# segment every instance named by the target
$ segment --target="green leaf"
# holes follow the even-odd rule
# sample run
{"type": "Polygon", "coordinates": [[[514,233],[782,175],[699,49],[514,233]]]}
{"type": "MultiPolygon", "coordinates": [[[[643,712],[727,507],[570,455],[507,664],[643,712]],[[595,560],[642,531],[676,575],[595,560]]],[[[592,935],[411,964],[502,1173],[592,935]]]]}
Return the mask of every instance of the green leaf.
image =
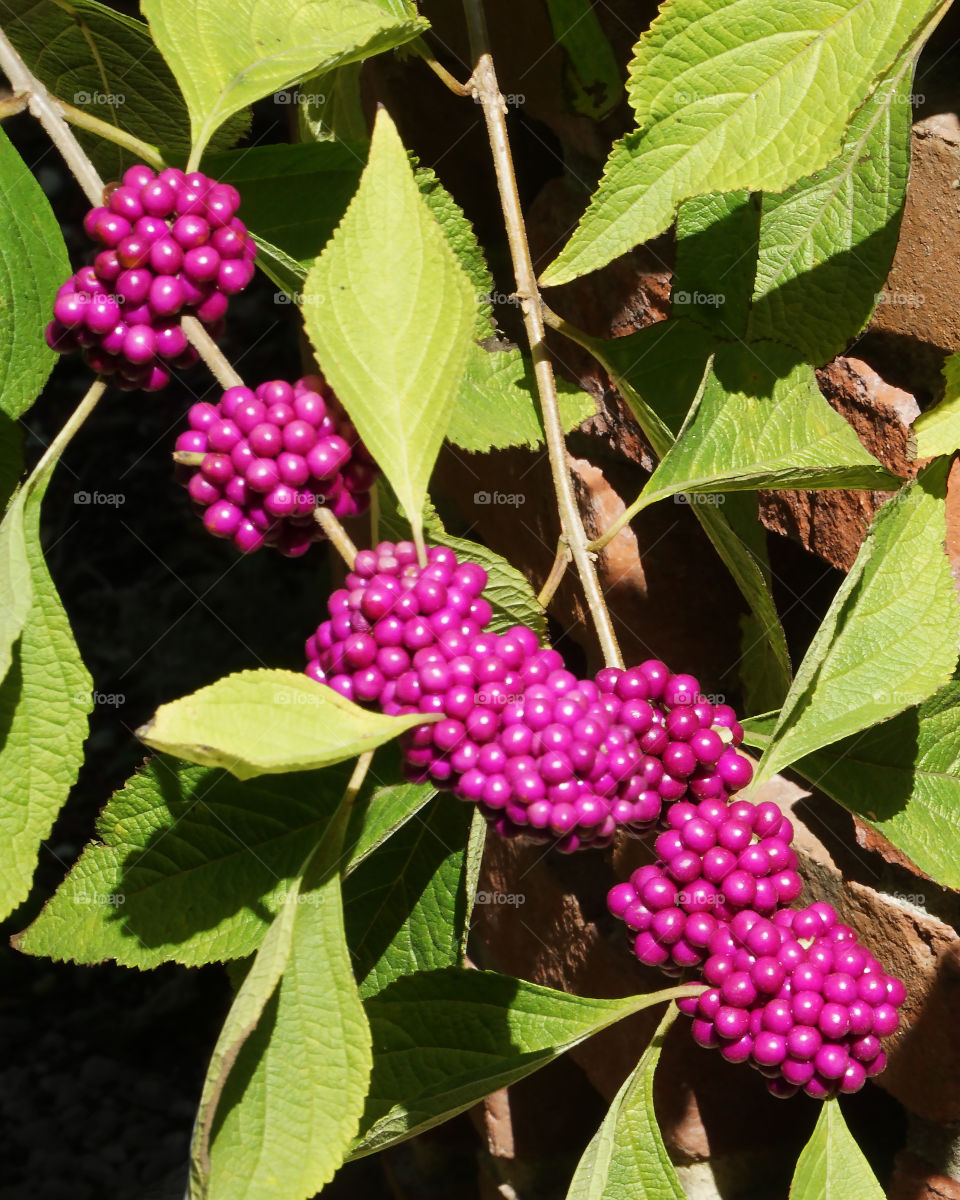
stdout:
{"type": "Polygon", "coordinates": [[[365,146],[368,141],[368,129],[363,109],[360,85],[361,63],[353,63],[304,79],[300,86],[298,98],[298,129],[301,141],[306,143],[335,141],[365,146]]]}
{"type": "Polygon", "coordinates": [[[601,119],[615,108],[621,97],[621,76],[616,57],[589,0],[547,0],[547,8],[556,42],[563,47],[567,55],[565,83],[574,110],[595,120],[601,119]]]}
{"type": "Polygon", "coordinates": [[[867,324],[891,265],[899,234],[910,164],[911,84],[916,56],[913,52],[900,60],[854,117],[839,157],[814,175],[800,180],[784,193],[763,195],[756,288],[749,332],[751,340],[771,338],[792,344],[815,366],[831,360],[867,324]]]}
{"type": "Polygon", "coordinates": [[[345,843],[349,859],[345,874],[354,870],[410,820],[420,812],[436,794],[436,790],[431,784],[393,783],[401,774],[401,757],[395,744],[388,744],[377,752],[367,774],[364,786],[353,806],[345,843]],[[365,799],[369,791],[369,800],[365,799]]]}
{"type": "Polygon", "coordinates": [[[474,290],[477,305],[474,327],[474,337],[478,342],[490,338],[495,329],[492,305],[493,279],[472,224],[433,170],[429,168],[418,167],[414,174],[417,187],[474,290]]]}
{"type": "Polygon", "coordinates": [[[338,864],[341,846],[332,831],[308,868],[300,888],[287,960],[279,986],[243,1045],[227,1078],[214,1123],[208,1188],[195,1187],[190,1195],[211,1200],[274,1200],[278,1196],[308,1200],[332,1178],[358,1128],[371,1067],[371,1035],[353,976],[344,930],[338,864]]]}
{"type": "Polygon", "coordinates": [[[740,615],[740,653],[738,672],[741,687],[743,711],[747,713],[765,712],[779,708],[782,704],[790,685],[790,678],[773,668],[770,643],[766,636],[766,630],[754,611],[740,615]]]}
{"type": "Polygon", "coordinates": [[[477,316],[476,294],[418,189],[399,135],[384,109],[377,116],[367,167],[345,217],[308,276],[305,292],[305,323],[321,366],[369,450],[379,462],[407,512],[415,515],[414,538],[419,536],[419,520],[429,479],[453,410],[477,316]],[[323,296],[322,312],[312,301],[323,296]]]}
{"type": "MultiPolygon", "coordinates": [[[[960,890],[960,867],[955,850],[957,819],[960,808],[960,683],[950,683],[921,705],[794,762],[792,769],[875,829],[908,856],[919,869],[943,886],[960,890]]],[[[775,716],[745,723],[746,741],[764,749],[775,724],[775,716]]]]}
{"type": "Polygon", "coordinates": [[[401,976],[456,965],[467,916],[467,898],[465,884],[465,853],[474,806],[461,803],[450,796],[438,796],[362,864],[344,885],[344,907],[347,935],[361,997],[373,995],[401,976]]]}
{"type": "Polygon", "coordinates": [[[947,357],[944,363],[943,372],[945,383],[943,397],[935,407],[921,414],[913,423],[913,440],[912,457],[923,458],[951,454],[960,447],[960,352],[947,357]]]}
{"type": "MultiPolygon", "coordinates": [[[[490,450],[523,445],[535,450],[545,442],[532,363],[518,348],[498,336],[492,306],[494,283],[472,225],[432,170],[421,168],[416,173],[417,184],[451,247],[473,286],[478,304],[474,332],[474,344],[470,348],[446,435],[449,441],[470,453],[486,453],[490,450]]],[[[562,379],[557,379],[558,400],[564,431],[569,432],[595,413],[595,401],[586,392],[562,379]]]]}
{"type": "MultiPolygon", "coordinates": [[[[302,864],[304,847],[320,839],[349,780],[352,764],[241,783],[226,772],[162,757],[151,760],[112,797],[97,821],[97,841],[91,842],[34,922],[17,937],[18,950],[34,955],[89,964],[109,960],[144,970],[172,960],[192,967],[254,954],[271,919],[282,910],[287,893],[302,864]]],[[[430,786],[382,783],[399,773],[399,757],[387,747],[377,752],[364,785],[353,806],[345,844],[344,871],[349,875],[435,794],[430,786]]]]}
{"type": "MultiPolygon", "coordinates": [[[[496,338],[489,338],[484,345],[472,345],[460,385],[458,400],[447,431],[447,440],[470,453],[486,453],[492,449],[520,446],[536,449],[543,445],[544,433],[532,363],[518,348],[496,338]]],[[[596,403],[589,393],[557,377],[558,401],[563,428],[568,433],[596,413],[596,403]]]]}
{"type": "MultiPolygon", "coordinates": [[[[301,900],[320,899],[317,895],[301,895],[302,877],[319,851],[325,852],[328,873],[336,859],[330,850],[339,851],[343,828],[343,820],[337,823],[338,839],[329,850],[327,840],[331,835],[329,824],[322,838],[310,852],[290,884],[279,912],[269,926],[251,965],[241,981],[216,1043],[206,1075],[195,1126],[191,1167],[191,1192],[203,1197],[210,1170],[210,1141],[213,1118],[227,1078],[243,1044],[255,1029],[286,968],[291,952],[298,906],[301,900]]],[[[340,805],[328,815],[335,818],[340,805]]]]}
{"type": "Polygon", "coordinates": [[[747,345],[738,342],[719,346],[699,402],[643,491],[647,504],[681,492],[801,488],[832,488],[895,489],[901,482],[864,449],[851,425],[832,409],[820,391],[813,369],[806,363],[798,362],[794,351],[772,342],[747,345]]]}
{"type": "Polygon", "coordinates": [[[264,774],[313,769],[350,759],[398,736],[408,728],[432,718],[419,713],[397,718],[362,709],[329,688],[293,671],[263,669],[234,673],[186,697],[161,706],[150,721],[136,732],[138,737],[152,748],[204,765],[224,767],[241,780],[264,774]]]}
{"type": "Polygon", "coordinates": [[[337,227],[358,185],[365,161],[366,148],[338,142],[267,145],[208,156],[203,165],[214,177],[237,187],[242,195],[242,219],[256,237],[281,251],[299,266],[299,279],[294,291],[299,292],[306,273],[337,227]]]}
{"type": "Polygon", "coordinates": [[[479,882],[488,829],[488,823],[478,807],[474,807],[465,856],[464,875],[465,911],[456,963],[462,967],[466,961],[469,937],[472,925],[472,916],[477,900],[479,882]]]}
{"type": "Polygon", "coordinates": [[[678,211],[676,257],[671,296],[673,317],[689,317],[724,339],[744,337],[746,333],[757,263],[757,249],[760,230],[760,196],[739,191],[721,195],[708,195],[685,202],[678,211]]]}
{"type": "Polygon", "coordinates": [[[46,382],[57,356],[47,346],[43,331],[50,318],[57,290],[70,273],[70,264],[58,223],[39,185],[5,134],[0,129],[0,411],[15,419],[30,407],[46,382]]]}
{"type": "Polygon", "coordinates": [[[194,153],[197,157],[218,127],[231,115],[271,93],[288,88],[306,76],[354,62],[405,43],[430,26],[421,18],[392,16],[371,0],[275,0],[267,6],[256,0],[143,0],[142,7],[155,41],[179,83],[190,115],[194,153]]]}
{"type": "Polygon", "coordinates": [[[92,709],[91,681],[78,652],[70,626],[45,563],[39,539],[40,510],[44,486],[29,492],[24,512],[25,548],[29,565],[32,602],[14,648],[11,665],[0,687],[0,851],[5,865],[0,877],[0,920],[7,915],[28,896],[41,841],[46,838],[78,775],[87,728],[87,715],[92,709]]]}
{"type": "Polygon", "coordinates": [[[687,987],[613,1000],[578,997],[496,973],[452,968],[401,978],[365,1002],[374,1045],[374,1064],[365,1112],[350,1158],[363,1157],[436,1125],[473,1105],[485,1096],[533,1072],[594,1033],[639,1010],[701,989],[687,987]]]}
{"type": "Polygon", "coordinates": [[[942,3],[938,0],[803,0],[779,6],[773,22],[767,0],[667,0],[649,30],[640,37],[630,71],[628,95],[637,117],[637,128],[614,146],[599,187],[572,238],[543,276],[544,284],[557,285],[594,270],[669,228],[680,203],[694,196],[738,190],[780,192],[837,157],[851,118],[904,49],[917,44],[942,3]]]}
{"type": "Polygon", "coordinates": [[[883,1200],[884,1194],[863,1154],[847,1128],[837,1099],[823,1102],[814,1132],[799,1157],[790,1190],[790,1200],[870,1200],[883,1200]]]}
{"type": "MultiPolygon", "coordinates": [[[[702,385],[715,342],[713,336],[695,322],[674,317],[623,338],[607,340],[588,338],[584,341],[608,372],[633,413],[656,454],[665,457],[702,385]]],[[[756,496],[734,493],[724,496],[724,505],[694,504],[694,512],[719,555],[736,582],[764,633],[767,647],[765,654],[772,686],[785,696],[792,675],[785,637],[772,595],[764,532],[759,522],[756,496]]]]}
{"type": "Polygon", "coordinates": [[[850,572],[842,583],[798,671],[757,774],[757,783],[810,753],[922,702],[947,682],[957,664],[960,615],[949,562],[944,549],[946,464],[942,459],[880,508],[850,572]]]}
{"type": "Polygon", "coordinates": [[[685,1200],[685,1194],[662,1139],[654,1108],[653,1087],[655,1073],[666,1034],[676,1015],[676,1010],[672,1004],[635,1069],[620,1088],[600,1128],[585,1150],[572,1181],[566,1200],[685,1200]]]}
{"type": "Polygon", "coordinates": [[[16,488],[24,469],[23,458],[23,447],[22,426],[0,411],[0,511],[5,509],[16,488]]]}
{"type": "MultiPolygon", "coordinates": [[[[531,628],[543,642],[547,636],[546,615],[526,577],[501,556],[481,544],[448,534],[433,507],[429,503],[424,513],[426,533],[431,544],[442,545],[454,550],[459,560],[477,563],[487,571],[488,581],[482,596],[491,604],[492,616],[487,628],[490,632],[499,633],[517,625],[525,625],[531,628]]],[[[381,480],[379,490],[381,501],[381,527],[384,533],[395,540],[409,539],[410,522],[398,511],[396,499],[381,480]]]]}
{"type": "MultiPolygon", "coordinates": [[[[190,149],[188,113],[175,80],[144,23],[91,0],[4,0],[4,30],[29,67],[57,97],[149,144],[160,144],[171,161],[184,160],[190,149]]],[[[124,167],[134,161],[129,152],[79,128],[75,132],[105,179],[119,179],[124,167]]],[[[244,135],[249,118],[245,111],[229,122],[211,142],[217,148],[227,148],[244,135]]]]}
{"type": "Polygon", "coordinates": [[[32,599],[32,571],[28,556],[24,526],[25,506],[30,495],[29,489],[23,488],[16,493],[0,525],[0,681],[5,677],[11,666],[15,645],[30,611],[32,599]]]}

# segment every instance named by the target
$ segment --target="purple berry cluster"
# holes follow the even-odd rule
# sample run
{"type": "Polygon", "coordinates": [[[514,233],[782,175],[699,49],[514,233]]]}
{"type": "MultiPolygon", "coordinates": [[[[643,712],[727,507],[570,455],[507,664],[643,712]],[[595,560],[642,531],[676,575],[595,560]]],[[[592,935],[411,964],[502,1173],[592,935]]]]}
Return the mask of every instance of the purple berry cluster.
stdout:
{"type": "Polygon", "coordinates": [[[124,390],[158,391],[169,382],[171,370],[191,367],[198,357],[180,328],[180,317],[193,314],[215,337],[220,335],[230,296],[242,291],[253,278],[256,246],[236,214],[241,199],[236,189],[197,172],[187,174],[173,167],[157,173],[143,164],[127,169],[120,184],[105,188],[103,205],[90,210],[83,221],[87,233],[101,246],[91,265],[79,269],[58,291],[46,336],[50,348],[64,354],[80,349],[88,365],[124,390]]]}
{"type": "Polygon", "coordinates": [[[700,1046],[718,1049],[728,1062],[748,1062],[767,1077],[770,1093],[786,1099],[801,1090],[815,1099],[827,1099],[841,1092],[855,1092],[887,1065],[880,1040],[896,1031],[899,1022],[898,1009],[907,995],[901,981],[886,974],[878,961],[859,943],[853,930],[839,921],[832,905],[817,902],[802,910],[780,909],[771,920],[747,908],[712,933],[702,975],[709,986],[700,996],[678,1002],[693,1019],[692,1034],[700,1046]]]}
{"type": "Polygon", "coordinates": [[[752,910],[767,916],[797,899],[802,889],[795,852],[791,848],[793,827],[776,804],[709,798],[695,805],[687,800],[673,804],[666,813],[667,830],[656,839],[657,862],[638,868],[627,882],[616,885],[607,896],[610,912],[623,920],[634,937],[634,950],[640,961],[674,975],[703,962],[716,931],[726,926],[742,910],[752,910]]]}
{"type": "Polygon", "coordinates": [[[482,595],[487,573],[473,563],[459,564],[451,550],[431,547],[426,567],[419,567],[413,543],[383,543],[374,550],[360,552],[344,588],[329,599],[330,616],[307,642],[308,674],[357,702],[376,705],[389,714],[436,713],[443,719],[413,729],[404,739],[406,777],[431,781],[478,805],[499,834],[555,843],[563,851],[608,845],[619,827],[637,836],[655,827],[664,804],[690,796],[723,798],[751,780],[752,768],[728,743],[738,743],[743,734],[731,709],[705,702],[693,677],[673,674],[655,659],[628,671],[604,670],[593,680],[577,680],[554,650],[540,648],[534,632],[520,625],[498,635],[485,631],[493,613],[482,595]]]}
{"type": "Polygon", "coordinates": [[[202,402],[192,405],[188,417],[190,428],[178,436],[176,450],[204,456],[197,467],[178,467],[178,480],[186,487],[207,529],[217,537],[231,539],[239,551],[248,553],[270,544],[289,557],[299,556],[325,535],[313,517],[316,506],[327,505],[338,519],[362,514],[369,506],[369,492],[379,472],[331,389],[319,375],[309,375],[291,384],[281,380],[268,381],[254,390],[239,385],[226,390],[217,404],[202,402]]]}
{"type": "Polygon", "coordinates": [[[618,828],[639,837],[656,827],[664,805],[688,795],[691,787],[726,795],[726,776],[747,783],[753,774],[748,761],[726,746],[714,723],[731,738],[738,736],[727,723],[729,717],[701,698],[698,682],[690,676],[672,675],[662,662],[652,659],[630,670],[604,669],[592,680],[580,680],[560,667],[559,663],[540,678],[525,678],[524,692],[505,708],[497,743],[503,754],[493,775],[483,779],[473,774],[462,781],[468,798],[476,800],[498,833],[540,841],[557,840],[561,850],[608,846],[618,828]]]}

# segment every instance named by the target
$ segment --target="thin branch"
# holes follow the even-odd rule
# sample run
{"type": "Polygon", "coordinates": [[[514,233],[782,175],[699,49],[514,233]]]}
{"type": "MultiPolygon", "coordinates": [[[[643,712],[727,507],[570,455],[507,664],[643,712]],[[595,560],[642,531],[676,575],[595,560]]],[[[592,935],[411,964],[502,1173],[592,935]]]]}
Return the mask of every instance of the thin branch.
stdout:
{"type": "Polygon", "coordinates": [[[616,535],[622,531],[637,515],[651,503],[651,499],[641,492],[637,499],[621,513],[601,535],[588,545],[591,552],[598,553],[602,551],[616,535]]]}
{"type": "Polygon", "coordinates": [[[357,552],[356,547],[340,522],[328,508],[321,505],[314,509],[314,517],[317,523],[321,527],[331,543],[344,560],[348,567],[352,568],[357,552]]]}
{"type": "Polygon", "coordinates": [[[565,539],[561,537],[558,542],[558,547],[553,565],[546,581],[537,598],[539,604],[544,608],[548,606],[561,582],[572,559],[570,548],[565,539]]]}
{"type": "Polygon", "coordinates": [[[242,379],[214,342],[205,328],[195,316],[184,316],[181,320],[181,328],[208,368],[224,390],[244,384],[242,379]]]}
{"type": "Polygon", "coordinates": [[[137,138],[118,127],[64,101],[58,100],[58,104],[66,121],[78,128],[82,128],[139,156],[141,160],[159,170],[164,168],[166,164],[158,148],[137,138]]]}
{"type": "Polygon", "coordinates": [[[98,376],[88,389],[81,401],[54,438],[48,445],[24,486],[29,488],[32,482],[40,477],[47,468],[58,460],[67,445],[91,413],[106,389],[107,383],[103,378],[98,376]]]}
{"type": "Polygon", "coordinates": [[[32,115],[37,118],[61,154],[93,205],[102,204],[103,181],[64,120],[60,104],[47,90],[44,84],[32,74],[2,29],[0,27],[0,66],[14,91],[28,96],[28,107],[32,115]]]}
{"type": "Polygon", "coordinates": [[[425,41],[421,38],[417,38],[410,47],[446,86],[451,92],[460,97],[465,97],[473,94],[472,89],[468,84],[463,84],[438,61],[425,41]]]}
{"type": "Polygon", "coordinates": [[[483,107],[493,158],[517,287],[521,299],[525,327],[532,354],[550,462],[563,533],[577,567],[607,666],[624,665],[576,502],[565,444],[552,365],[546,349],[540,297],[525,229],[505,119],[506,105],[499,87],[493,63],[482,0],[463,0],[475,67],[471,78],[472,92],[483,107]]]}
{"type": "Polygon", "coordinates": [[[25,111],[28,107],[29,97],[23,94],[14,94],[13,92],[5,91],[0,99],[0,121],[1,121],[25,111]]]}

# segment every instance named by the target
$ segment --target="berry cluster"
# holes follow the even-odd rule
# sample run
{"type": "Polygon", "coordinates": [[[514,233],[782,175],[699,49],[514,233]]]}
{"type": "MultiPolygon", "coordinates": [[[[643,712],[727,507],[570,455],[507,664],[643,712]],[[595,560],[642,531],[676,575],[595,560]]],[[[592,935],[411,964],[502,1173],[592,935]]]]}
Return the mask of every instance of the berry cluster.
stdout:
{"type": "Polygon", "coordinates": [[[616,885],[608,895],[608,907],[635,934],[634,949],[640,961],[674,975],[703,961],[715,933],[744,909],[768,916],[798,898],[802,889],[795,852],[790,848],[794,829],[776,804],[704,799],[697,805],[687,802],[673,803],[666,815],[667,830],[656,839],[657,862],[638,868],[627,882],[616,885]]]}
{"type": "Polygon", "coordinates": [[[680,1001],[681,1008],[693,1017],[692,1034],[701,1046],[718,1049],[729,1062],[748,1062],[768,1077],[772,1095],[790,1097],[800,1089],[817,1100],[861,1089],[867,1078],[882,1072],[887,1060],[879,1040],[895,1032],[899,1022],[898,1010],[906,995],[902,982],[884,973],[880,963],[859,944],[852,929],[840,923],[831,905],[817,902],[802,910],[781,909],[770,921],[754,911],[744,910],[713,933],[702,975],[710,986],[698,997],[680,1001]]]}
{"type": "Polygon", "coordinates": [[[725,743],[743,738],[732,710],[705,702],[693,677],[674,674],[654,659],[628,671],[604,670],[593,680],[579,680],[565,669],[557,651],[539,648],[535,633],[519,625],[500,635],[484,632],[493,614],[482,594],[487,574],[474,564],[459,564],[451,550],[430,548],[427,567],[418,566],[413,543],[383,543],[374,550],[360,552],[344,589],[330,597],[330,616],[307,642],[308,674],[358,702],[376,705],[389,714],[436,713],[443,719],[415,728],[404,740],[407,778],[431,781],[476,804],[500,834],[556,843],[562,851],[610,844],[617,827],[639,835],[654,827],[664,804],[691,795],[723,797],[751,780],[751,765],[725,743]]]}
{"type": "Polygon", "coordinates": [[[204,455],[198,466],[177,468],[179,480],[187,489],[207,529],[217,537],[230,538],[241,552],[252,552],[264,544],[274,546],[287,556],[299,556],[325,535],[314,519],[314,508],[325,504],[338,519],[365,512],[378,471],[331,389],[321,377],[311,374],[291,384],[281,380],[268,381],[254,391],[241,385],[226,390],[217,404],[203,402],[192,405],[188,417],[190,429],[179,435],[176,445],[177,452],[204,455]]]}
{"type": "Polygon", "coordinates": [[[241,199],[236,189],[199,174],[168,167],[157,174],[147,166],[137,165],[126,170],[121,184],[105,188],[104,205],[90,210],[83,221],[87,233],[102,247],[91,264],[80,269],[59,289],[46,335],[49,346],[62,354],[81,349],[87,364],[125,390],[157,391],[168,384],[171,370],[192,366],[197,356],[180,328],[180,317],[192,314],[217,337],[228,306],[228,297],[243,290],[253,278],[256,247],[236,213],[241,199]]]}

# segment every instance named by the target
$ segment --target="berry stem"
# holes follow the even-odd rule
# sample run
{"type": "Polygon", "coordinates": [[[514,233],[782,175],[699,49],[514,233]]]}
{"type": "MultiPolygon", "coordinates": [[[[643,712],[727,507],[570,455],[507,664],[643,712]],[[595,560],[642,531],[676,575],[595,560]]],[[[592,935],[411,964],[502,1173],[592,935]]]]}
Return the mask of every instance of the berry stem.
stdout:
{"type": "Polygon", "coordinates": [[[17,115],[28,107],[29,97],[22,94],[15,94],[11,93],[4,96],[0,101],[0,121],[4,120],[11,116],[17,115]]]}
{"type": "Polygon", "coordinates": [[[244,384],[242,379],[214,342],[205,328],[195,316],[184,316],[181,320],[181,328],[208,368],[224,390],[244,384]]]}
{"type": "Polygon", "coordinates": [[[48,91],[43,83],[33,75],[10,41],[2,28],[0,28],[0,66],[14,91],[27,96],[27,106],[34,117],[39,120],[93,205],[102,203],[103,182],[92,163],[72,133],[63,116],[61,104],[48,91]]]}
{"type": "Polygon", "coordinates": [[[560,537],[554,562],[547,579],[537,598],[538,602],[543,608],[547,608],[561,582],[571,560],[571,550],[563,536],[560,537]]]}
{"type": "Polygon", "coordinates": [[[164,168],[166,164],[158,148],[137,138],[114,125],[58,99],[56,102],[59,106],[66,121],[78,128],[82,128],[135,154],[144,162],[159,170],[164,168]]]}
{"type": "Polygon", "coordinates": [[[352,568],[357,553],[357,549],[341,523],[326,506],[318,506],[314,511],[314,517],[331,543],[345,561],[348,567],[352,568]]]}
{"type": "Polygon", "coordinates": [[[506,104],[500,90],[491,53],[489,36],[482,0],[463,0],[475,67],[470,82],[471,95],[482,105],[488,132],[517,287],[516,292],[521,297],[524,322],[532,356],[562,530],[579,573],[591,615],[607,666],[623,666],[623,661],[577,505],[567,456],[552,364],[546,346],[540,296],[527,238],[505,120],[506,104]]]}
{"type": "Polygon", "coordinates": [[[199,452],[175,451],[172,455],[173,460],[176,464],[186,466],[200,466],[207,455],[207,452],[199,452]]]}
{"type": "Polygon", "coordinates": [[[449,90],[459,97],[464,97],[472,94],[472,88],[467,84],[463,84],[444,67],[440,64],[427,44],[422,38],[418,38],[410,45],[412,49],[445,85],[449,90]]]}
{"type": "Polygon", "coordinates": [[[348,783],[341,801],[341,807],[348,812],[351,808],[364,782],[373,759],[374,751],[363,752],[357,759],[354,770],[348,783]]]}
{"type": "Polygon", "coordinates": [[[83,424],[94,408],[106,389],[108,383],[99,375],[88,389],[83,398],[52,441],[48,445],[24,486],[29,487],[33,481],[41,476],[51,464],[57,461],[70,441],[83,424]]]}

